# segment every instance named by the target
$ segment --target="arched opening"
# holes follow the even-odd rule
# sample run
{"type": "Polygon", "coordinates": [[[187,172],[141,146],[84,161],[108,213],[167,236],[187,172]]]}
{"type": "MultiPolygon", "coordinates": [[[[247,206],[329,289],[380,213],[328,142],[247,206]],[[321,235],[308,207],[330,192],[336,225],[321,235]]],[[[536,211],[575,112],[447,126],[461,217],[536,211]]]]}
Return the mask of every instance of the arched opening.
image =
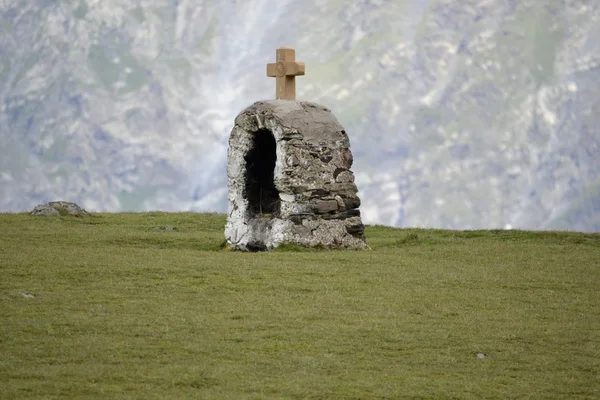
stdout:
{"type": "Polygon", "coordinates": [[[254,134],[251,147],[244,158],[246,162],[246,179],[244,189],[244,195],[248,201],[248,208],[249,216],[252,217],[259,215],[266,216],[272,216],[278,213],[280,208],[279,194],[274,183],[274,171],[276,160],[276,144],[274,136],[269,130],[261,129],[254,134]]]}

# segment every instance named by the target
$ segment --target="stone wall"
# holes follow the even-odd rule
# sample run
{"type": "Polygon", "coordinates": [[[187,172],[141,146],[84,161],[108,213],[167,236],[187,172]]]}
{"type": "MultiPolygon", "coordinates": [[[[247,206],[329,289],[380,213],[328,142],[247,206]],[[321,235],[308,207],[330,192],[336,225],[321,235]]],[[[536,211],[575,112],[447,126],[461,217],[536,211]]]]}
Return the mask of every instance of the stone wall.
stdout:
{"type": "Polygon", "coordinates": [[[292,100],[259,101],[238,114],[230,136],[227,168],[228,180],[228,218],[225,230],[226,240],[236,250],[270,250],[283,243],[293,243],[310,247],[321,245],[327,247],[352,247],[365,248],[364,230],[359,211],[360,201],[351,168],[353,160],[348,136],[330,110],[317,104],[292,100]]]}

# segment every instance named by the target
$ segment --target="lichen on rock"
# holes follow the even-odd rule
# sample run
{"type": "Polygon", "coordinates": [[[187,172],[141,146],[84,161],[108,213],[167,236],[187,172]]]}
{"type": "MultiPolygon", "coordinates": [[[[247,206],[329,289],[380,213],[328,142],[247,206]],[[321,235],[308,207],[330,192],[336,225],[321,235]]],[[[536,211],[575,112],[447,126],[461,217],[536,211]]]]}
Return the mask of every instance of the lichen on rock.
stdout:
{"type": "Polygon", "coordinates": [[[363,225],[360,216],[358,191],[351,168],[353,160],[348,135],[329,109],[314,103],[291,100],[271,100],[257,102],[240,113],[237,117],[230,136],[227,167],[228,183],[228,216],[225,232],[226,240],[232,248],[239,250],[270,250],[285,242],[310,247],[322,246],[330,248],[366,248],[363,225]]]}

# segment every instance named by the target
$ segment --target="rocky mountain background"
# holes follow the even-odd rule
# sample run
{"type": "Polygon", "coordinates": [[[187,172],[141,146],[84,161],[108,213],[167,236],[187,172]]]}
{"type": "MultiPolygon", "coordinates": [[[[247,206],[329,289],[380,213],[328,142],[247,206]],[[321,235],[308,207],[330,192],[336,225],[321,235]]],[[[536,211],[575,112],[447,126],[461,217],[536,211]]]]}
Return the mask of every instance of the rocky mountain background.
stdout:
{"type": "Polygon", "coordinates": [[[237,113],[255,101],[274,97],[275,81],[265,76],[265,65],[274,60],[276,47],[287,45],[297,48],[297,60],[307,62],[307,75],[298,79],[298,98],[320,103],[331,109],[350,134],[364,222],[390,225],[466,229],[485,228],[560,229],[600,232],[600,2],[591,0],[43,0],[0,0],[0,211],[24,211],[51,200],[73,201],[91,211],[192,210],[225,212],[227,192],[225,166],[228,136],[237,113]]]}

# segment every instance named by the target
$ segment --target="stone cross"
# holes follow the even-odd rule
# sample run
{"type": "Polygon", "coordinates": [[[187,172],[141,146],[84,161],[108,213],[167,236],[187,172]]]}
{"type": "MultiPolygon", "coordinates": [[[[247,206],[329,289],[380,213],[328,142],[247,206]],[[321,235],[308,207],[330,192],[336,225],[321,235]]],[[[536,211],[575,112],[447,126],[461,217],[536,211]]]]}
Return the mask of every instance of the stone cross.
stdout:
{"type": "Polygon", "coordinates": [[[276,77],[276,99],[289,99],[293,100],[296,98],[295,87],[295,76],[305,75],[305,66],[304,62],[295,62],[295,49],[288,47],[281,47],[276,50],[276,63],[271,63],[267,64],[267,77],[276,77]]]}

